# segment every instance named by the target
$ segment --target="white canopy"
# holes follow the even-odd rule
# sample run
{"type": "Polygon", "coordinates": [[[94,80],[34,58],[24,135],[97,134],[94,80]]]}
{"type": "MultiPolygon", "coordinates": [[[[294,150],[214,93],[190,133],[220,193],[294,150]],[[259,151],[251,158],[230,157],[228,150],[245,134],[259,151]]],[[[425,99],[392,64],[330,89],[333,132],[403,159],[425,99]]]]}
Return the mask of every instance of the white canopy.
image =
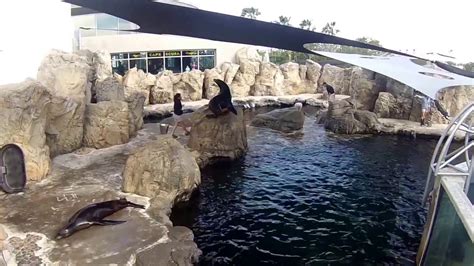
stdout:
{"type": "Polygon", "coordinates": [[[474,79],[449,72],[438,67],[429,61],[398,55],[376,56],[370,56],[355,54],[348,54],[317,51],[312,51],[318,54],[367,69],[384,75],[405,84],[430,97],[436,100],[436,95],[439,90],[448,87],[464,85],[474,85],[474,79]]]}

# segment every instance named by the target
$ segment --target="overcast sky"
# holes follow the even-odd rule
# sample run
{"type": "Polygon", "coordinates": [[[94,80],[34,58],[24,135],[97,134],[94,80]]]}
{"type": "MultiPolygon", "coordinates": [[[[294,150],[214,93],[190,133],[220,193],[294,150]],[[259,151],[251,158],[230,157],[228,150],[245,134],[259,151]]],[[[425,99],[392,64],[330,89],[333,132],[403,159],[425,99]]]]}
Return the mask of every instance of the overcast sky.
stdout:
{"type": "Polygon", "coordinates": [[[335,21],[337,27],[340,31],[339,36],[353,39],[364,36],[371,37],[379,40],[384,47],[411,52],[415,49],[417,53],[422,52],[429,52],[448,53],[453,50],[452,55],[456,56],[459,61],[474,61],[474,0],[323,0],[301,0],[281,1],[259,0],[183,0],[201,9],[240,16],[242,8],[249,7],[258,8],[262,14],[258,19],[266,21],[272,21],[277,20],[279,15],[290,16],[292,25],[297,26],[304,19],[311,19],[319,32],[326,22],[335,21]]]}

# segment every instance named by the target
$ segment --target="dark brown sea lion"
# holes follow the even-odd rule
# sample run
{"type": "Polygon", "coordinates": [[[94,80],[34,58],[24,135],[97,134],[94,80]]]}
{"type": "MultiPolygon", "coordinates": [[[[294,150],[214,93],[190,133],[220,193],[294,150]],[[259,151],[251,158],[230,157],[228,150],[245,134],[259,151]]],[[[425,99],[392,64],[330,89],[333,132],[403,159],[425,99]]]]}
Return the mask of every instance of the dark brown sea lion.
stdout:
{"type": "Polygon", "coordinates": [[[237,115],[237,112],[232,103],[232,98],[229,86],[223,81],[218,79],[214,79],[214,80],[218,86],[219,86],[220,90],[219,94],[212,98],[209,102],[209,109],[212,111],[213,115],[208,115],[211,117],[216,117],[223,114],[227,113],[229,111],[237,115]]]}
{"type": "Polygon", "coordinates": [[[128,201],[124,198],[120,198],[119,200],[115,200],[96,203],[89,205],[83,208],[78,211],[69,219],[68,224],[61,229],[57,234],[56,239],[60,239],[65,238],[70,236],[76,232],[90,227],[94,225],[114,225],[123,223],[126,221],[121,221],[105,220],[104,218],[111,215],[116,212],[124,208],[129,207],[140,208],[144,209],[146,207],[128,201]]]}

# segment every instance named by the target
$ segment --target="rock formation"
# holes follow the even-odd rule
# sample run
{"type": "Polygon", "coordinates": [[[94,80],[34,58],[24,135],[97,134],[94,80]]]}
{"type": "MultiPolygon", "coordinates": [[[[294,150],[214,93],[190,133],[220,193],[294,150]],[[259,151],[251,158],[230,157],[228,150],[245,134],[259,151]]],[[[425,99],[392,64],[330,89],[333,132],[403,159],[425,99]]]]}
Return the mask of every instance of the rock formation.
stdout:
{"type": "Polygon", "coordinates": [[[132,137],[136,136],[137,131],[141,129],[143,126],[144,121],[143,120],[144,102],[145,104],[146,97],[144,93],[137,91],[128,95],[125,100],[128,104],[129,116],[129,136],[132,137]]]}
{"type": "Polygon", "coordinates": [[[374,111],[375,114],[380,118],[387,118],[396,117],[398,111],[396,98],[390,93],[388,92],[380,92],[375,104],[374,111]]]}
{"type": "Polygon", "coordinates": [[[260,56],[254,47],[247,47],[241,49],[236,52],[236,61],[240,66],[230,86],[232,90],[232,95],[235,97],[240,97],[249,96],[251,87],[255,85],[255,79],[257,75],[260,71],[260,65],[262,61],[260,56]]]}
{"type": "Polygon", "coordinates": [[[27,176],[28,180],[38,181],[46,177],[50,169],[50,156],[49,147],[47,146],[45,133],[47,125],[48,107],[51,102],[51,96],[47,89],[38,82],[31,80],[27,80],[21,83],[0,86],[0,122],[0,147],[4,145],[12,143],[20,146],[25,156],[26,168],[27,176]]]}
{"type": "Polygon", "coordinates": [[[357,134],[372,133],[380,131],[381,125],[377,119],[376,114],[368,111],[358,110],[354,109],[354,104],[347,100],[330,102],[324,121],[325,128],[335,133],[346,134],[357,134]]]}
{"type": "Polygon", "coordinates": [[[217,68],[212,68],[214,69],[206,69],[204,72],[204,81],[203,83],[204,95],[206,99],[211,99],[218,94],[220,90],[216,83],[215,84],[214,79],[219,79],[223,80],[223,76],[221,70],[217,68]]]}
{"type": "Polygon", "coordinates": [[[355,67],[351,69],[349,76],[345,78],[348,83],[348,94],[351,95],[355,104],[357,109],[362,110],[366,110],[373,111],[375,106],[376,101],[382,88],[378,87],[371,71],[365,70],[359,67],[355,67]]]}
{"type": "Polygon", "coordinates": [[[300,73],[300,66],[297,64],[292,62],[281,65],[280,68],[284,77],[283,86],[283,91],[284,95],[293,95],[302,94],[306,92],[305,84],[301,78],[300,73]]]}
{"type": "MultiPolygon", "coordinates": [[[[438,95],[438,98],[440,102],[449,114],[453,117],[458,114],[470,103],[474,102],[474,86],[459,86],[455,87],[446,88],[440,91],[438,95]]],[[[472,119],[474,122],[474,116],[472,119]]]]}
{"type": "Polygon", "coordinates": [[[173,241],[166,243],[162,243],[157,245],[150,249],[144,251],[137,254],[136,263],[137,266],[147,266],[151,264],[156,265],[170,265],[191,266],[198,262],[199,257],[202,253],[194,242],[194,235],[188,228],[179,226],[174,226],[167,235],[173,241]]]}
{"type": "Polygon", "coordinates": [[[287,133],[302,129],[304,124],[305,118],[304,113],[300,110],[295,107],[291,107],[289,108],[279,109],[266,113],[257,115],[252,121],[251,125],[258,127],[267,127],[272,129],[281,131],[287,133]]]}
{"type": "Polygon", "coordinates": [[[247,140],[246,128],[242,110],[239,109],[237,116],[231,113],[215,118],[209,118],[205,116],[211,113],[206,105],[195,112],[192,118],[193,124],[188,145],[191,149],[196,151],[200,154],[197,159],[199,166],[202,167],[215,162],[225,160],[234,160],[243,156],[248,149],[247,140]]]}
{"type": "Polygon", "coordinates": [[[150,102],[149,97],[150,99],[150,89],[155,85],[156,81],[156,77],[151,74],[146,74],[143,70],[135,68],[130,69],[123,78],[123,84],[125,87],[125,95],[131,94],[134,91],[140,91],[146,95],[145,105],[148,105],[150,102]]]}
{"type": "Polygon", "coordinates": [[[103,102],[100,102],[96,104],[87,104],[84,127],[84,144],[85,146],[99,149],[128,142],[130,134],[129,121],[129,115],[128,103],[121,101],[107,101],[103,102]]]}
{"type": "Polygon", "coordinates": [[[306,76],[309,81],[313,84],[317,85],[318,83],[318,81],[321,75],[321,65],[311,60],[306,60],[306,76]]]}
{"type": "Polygon", "coordinates": [[[221,72],[223,76],[224,80],[227,84],[231,84],[233,81],[240,67],[240,65],[229,62],[224,62],[221,66],[221,72]]]}
{"type": "Polygon", "coordinates": [[[182,73],[180,81],[176,83],[174,83],[173,88],[173,94],[181,93],[183,101],[196,101],[202,99],[202,91],[203,85],[204,73],[198,70],[193,70],[191,71],[182,73]]]}
{"type": "Polygon", "coordinates": [[[154,86],[152,87],[150,97],[150,104],[161,104],[165,103],[172,102],[173,98],[173,75],[174,75],[172,71],[167,70],[159,73],[156,77],[156,81],[154,86]]]}
{"type": "Polygon", "coordinates": [[[277,65],[269,62],[264,62],[266,63],[261,63],[259,73],[256,77],[254,86],[250,89],[250,95],[255,96],[277,96],[284,95],[282,90],[284,85],[283,83],[284,77],[281,71],[277,65]]]}
{"type": "Polygon", "coordinates": [[[330,65],[331,64],[326,64],[322,69],[320,79],[319,77],[318,84],[319,88],[318,89],[319,92],[323,92],[321,87],[323,83],[324,82],[325,82],[330,85],[334,88],[336,94],[342,94],[347,93],[344,88],[344,82],[345,76],[344,69],[339,67],[330,65]]]}
{"type": "Polygon", "coordinates": [[[138,150],[128,158],[125,167],[123,174],[123,191],[153,198],[158,196],[161,197],[173,199],[177,202],[189,200],[192,193],[201,182],[200,170],[191,153],[187,150],[177,141],[170,137],[165,137],[138,150]]]}
{"type": "Polygon", "coordinates": [[[49,109],[47,131],[47,142],[51,150],[52,156],[71,152],[81,147],[83,135],[83,127],[85,104],[88,98],[85,96],[90,92],[91,84],[89,80],[90,71],[90,67],[85,57],[74,54],[70,54],[58,51],[53,51],[43,59],[38,71],[37,80],[47,88],[52,96],[52,104],[49,109]]]}
{"type": "Polygon", "coordinates": [[[113,77],[109,77],[101,81],[97,81],[95,85],[95,98],[96,102],[109,101],[123,101],[125,98],[124,89],[123,85],[115,78],[113,77]]]}

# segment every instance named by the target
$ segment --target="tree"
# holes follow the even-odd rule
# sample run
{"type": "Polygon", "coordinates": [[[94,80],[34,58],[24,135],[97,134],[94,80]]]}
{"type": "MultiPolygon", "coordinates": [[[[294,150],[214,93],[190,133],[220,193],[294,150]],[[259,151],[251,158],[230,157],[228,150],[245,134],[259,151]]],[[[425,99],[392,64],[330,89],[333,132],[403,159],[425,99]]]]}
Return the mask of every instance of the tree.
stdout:
{"type": "Polygon", "coordinates": [[[262,14],[260,12],[257,8],[251,7],[247,8],[243,8],[242,11],[241,16],[244,17],[252,19],[255,19],[262,14]]]}
{"type": "MultiPolygon", "coordinates": [[[[362,48],[355,47],[349,46],[339,46],[339,49],[337,49],[337,52],[344,53],[358,54],[365,55],[376,55],[381,53],[378,51],[362,48]]],[[[382,47],[382,46],[378,40],[368,37],[361,37],[354,40],[365,43],[370,44],[376,46],[382,47]]]]}
{"type": "Polygon", "coordinates": [[[336,22],[329,22],[323,27],[322,32],[322,33],[334,36],[338,34],[336,33],[339,33],[339,29],[336,29],[336,22]]]}
{"type": "Polygon", "coordinates": [[[464,70],[472,72],[474,72],[474,62],[469,62],[471,63],[467,63],[463,65],[464,70]]]}
{"type": "Polygon", "coordinates": [[[308,19],[304,19],[299,25],[301,29],[313,31],[317,30],[316,29],[316,28],[312,26],[312,21],[308,19]]]}
{"type": "Polygon", "coordinates": [[[291,26],[290,22],[291,18],[292,17],[280,16],[279,15],[279,20],[277,21],[275,21],[275,23],[287,26],[291,26]]]}

